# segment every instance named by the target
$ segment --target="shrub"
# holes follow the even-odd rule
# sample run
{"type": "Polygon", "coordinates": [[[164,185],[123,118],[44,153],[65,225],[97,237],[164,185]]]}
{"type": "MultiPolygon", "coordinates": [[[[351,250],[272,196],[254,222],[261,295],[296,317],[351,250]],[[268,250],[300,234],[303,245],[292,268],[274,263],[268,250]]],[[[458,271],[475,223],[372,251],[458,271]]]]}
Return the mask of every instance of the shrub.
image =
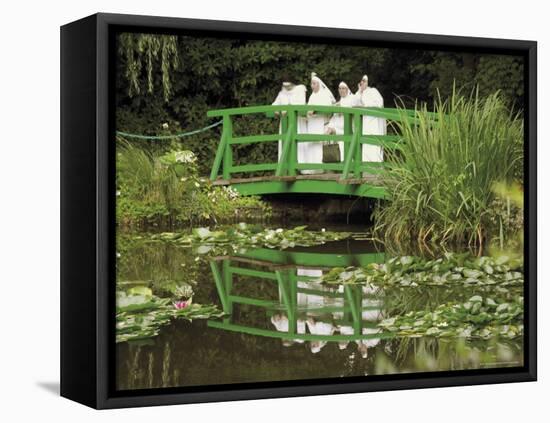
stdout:
{"type": "Polygon", "coordinates": [[[207,179],[199,177],[196,157],[193,152],[186,150],[173,150],[161,156],[155,156],[146,150],[124,141],[119,141],[117,148],[117,222],[123,226],[138,226],[155,225],[170,226],[176,224],[188,224],[193,225],[202,222],[218,223],[231,221],[246,217],[264,218],[270,216],[270,208],[257,197],[242,197],[230,187],[214,187],[207,179]]]}
{"type": "Polygon", "coordinates": [[[455,91],[447,101],[436,101],[433,113],[428,112],[426,105],[416,109],[416,119],[407,119],[405,109],[398,110],[402,121],[395,123],[396,132],[402,134],[402,149],[388,153],[388,165],[381,177],[390,194],[390,201],[380,204],[375,213],[375,232],[384,240],[397,242],[417,240],[423,243],[429,241],[443,244],[453,242],[479,246],[495,235],[494,214],[490,208],[496,206],[493,186],[497,183],[509,184],[522,175],[523,157],[523,121],[520,115],[509,111],[498,92],[484,99],[479,98],[477,91],[466,98],[455,91]]]}

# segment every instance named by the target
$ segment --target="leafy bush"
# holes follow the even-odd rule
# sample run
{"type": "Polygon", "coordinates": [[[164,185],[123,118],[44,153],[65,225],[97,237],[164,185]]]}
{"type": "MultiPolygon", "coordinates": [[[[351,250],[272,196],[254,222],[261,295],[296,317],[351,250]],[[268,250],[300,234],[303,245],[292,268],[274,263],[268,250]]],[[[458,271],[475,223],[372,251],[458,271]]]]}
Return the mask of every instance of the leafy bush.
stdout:
{"type": "Polygon", "coordinates": [[[117,146],[117,221],[120,225],[127,226],[161,225],[168,226],[176,224],[210,222],[216,223],[244,218],[263,218],[270,215],[270,208],[257,197],[241,197],[238,192],[228,187],[213,187],[208,180],[198,176],[197,159],[193,152],[186,150],[172,150],[160,156],[156,156],[144,149],[133,145],[123,140],[117,146]]]}

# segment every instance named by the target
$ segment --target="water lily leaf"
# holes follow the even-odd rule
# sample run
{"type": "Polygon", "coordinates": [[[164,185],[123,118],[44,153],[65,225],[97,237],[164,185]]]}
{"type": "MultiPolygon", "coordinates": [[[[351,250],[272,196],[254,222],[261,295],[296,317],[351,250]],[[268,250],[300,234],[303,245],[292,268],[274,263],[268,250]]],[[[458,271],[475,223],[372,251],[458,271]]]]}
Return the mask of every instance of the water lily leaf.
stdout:
{"type": "Polygon", "coordinates": [[[128,295],[133,296],[141,295],[142,296],[147,297],[151,297],[152,295],[152,291],[149,287],[143,286],[137,286],[130,288],[128,291],[128,295]]]}
{"type": "Polygon", "coordinates": [[[463,275],[467,278],[479,279],[483,274],[483,272],[479,270],[473,269],[464,268],[462,271],[463,275]]]}
{"type": "Polygon", "coordinates": [[[195,228],[192,233],[202,239],[205,239],[211,236],[211,232],[210,232],[209,228],[203,227],[198,227],[200,228],[195,228]]]}
{"type": "Polygon", "coordinates": [[[213,248],[213,246],[209,245],[200,245],[196,250],[198,254],[206,254],[210,252],[213,248]]]}

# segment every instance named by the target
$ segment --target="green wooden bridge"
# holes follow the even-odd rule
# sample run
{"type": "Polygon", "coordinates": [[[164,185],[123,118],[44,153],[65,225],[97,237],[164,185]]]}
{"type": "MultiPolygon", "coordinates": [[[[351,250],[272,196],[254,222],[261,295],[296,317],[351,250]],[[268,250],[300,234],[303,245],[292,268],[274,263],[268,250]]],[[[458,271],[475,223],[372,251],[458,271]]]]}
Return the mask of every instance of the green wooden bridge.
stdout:
{"type": "Polygon", "coordinates": [[[393,337],[393,333],[377,331],[376,322],[362,319],[362,313],[369,310],[380,311],[379,298],[376,294],[365,294],[359,286],[346,285],[341,291],[336,288],[318,289],[313,283],[317,277],[300,275],[297,269],[312,269],[319,270],[342,266],[365,266],[371,263],[380,263],[384,261],[384,253],[367,253],[345,254],[277,251],[260,247],[241,254],[213,258],[209,263],[225,316],[222,320],[214,319],[207,322],[208,326],[222,330],[285,340],[343,342],[388,338],[393,337]],[[278,314],[285,315],[288,320],[288,331],[283,331],[240,323],[233,320],[235,305],[244,305],[263,309],[268,317],[278,314]],[[335,324],[353,328],[353,333],[348,334],[336,333],[329,335],[307,333],[298,331],[298,321],[306,319],[308,315],[333,315],[338,314],[340,318],[331,320],[335,324]],[[237,294],[238,286],[243,276],[277,284],[280,299],[253,298],[237,294]],[[337,299],[334,304],[306,308],[298,302],[298,294],[314,295],[325,298],[337,299]],[[368,297],[371,301],[370,306],[363,303],[368,297]],[[370,333],[364,333],[363,328],[371,328],[370,333]]]}
{"type": "Polygon", "coordinates": [[[223,127],[210,177],[214,185],[226,185],[234,188],[243,195],[255,195],[289,193],[315,193],[349,195],[376,198],[386,198],[386,192],[378,178],[383,162],[362,162],[362,145],[369,144],[389,149],[400,148],[400,137],[396,135],[364,135],[362,128],[362,116],[368,116],[386,119],[390,121],[399,121],[403,119],[414,119],[415,111],[386,108],[356,108],[333,106],[295,105],[285,106],[260,106],[212,110],[207,113],[209,117],[222,117],[223,127]],[[297,163],[297,143],[331,141],[344,143],[344,153],[341,163],[297,163]],[[257,163],[235,164],[233,158],[234,145],[251,144],[282,141],[282,149],[278,163],[257,163]],[[342,113],[344,121],[344,135],[312,134],[298,133],[298,117],[306,116],[308,112],[327,114],[342,113]],[[248,115],[280,116],[281,124],[281,133],[238,136],[233,133],[233,122],[235,118],[248,115]],[[300,174],[304,170],[322,170],[327,173],[311,175],[300,174]],[[268,175],[258,176],[246,174],[268,172],[268,175]]]}

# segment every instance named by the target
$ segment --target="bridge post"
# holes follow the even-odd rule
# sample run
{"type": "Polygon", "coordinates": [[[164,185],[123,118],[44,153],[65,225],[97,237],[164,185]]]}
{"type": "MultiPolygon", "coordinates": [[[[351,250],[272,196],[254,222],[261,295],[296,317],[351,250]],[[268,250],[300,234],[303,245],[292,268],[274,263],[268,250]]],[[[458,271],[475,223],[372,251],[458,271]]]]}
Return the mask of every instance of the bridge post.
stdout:
{"type": "Polygon", "coordinates": [[[225,141],[227,132],[227,129],[224,124],[222,131],[219,144],[217,149],[212,168],[210,176],[210,180],[213,181],[217,178],[219,171],[220,167],[222,163],[225,152],[226,145],[225,141]]]}
{"type": "Polygon", "coordinates": [[[227,314],[231,314],[231,306],[229,298],[228,299],[229,294],[226,289],[226,286],[224,282],[224,278],[216,262],[212,260],[210,261],[210,265],[213,276],[222,305],[223,312],[227,314]]]}
{"type": "Polygon", "coordinates": [[[276,278],[286,311],[289,322],[289,330],[288,332],[292,334],[296,333],[297,324],[296,323],[296,310],[293,306],[292,294],[292,290],[290,285],[289,270],[275,270],[276,278]]]}
{"type": "Polygon", "coordinates": [[[232,155],[231,144],[230,142],[232,138],[232,123],[230,115],[223,115],[223,123],[225,136],[223,142],[225,143],[223,159],[223,178],[227,180],[231,177],[232,160],[232,155]]]}
{"type": "MultiPolygon", "coordinates": [[[[350,144],[349,149],[346,153],[344,163],[341,179],[345,179],[348,177],[351,167],[352,162],[356,161],[357,157],[357,151],[360,150],[360,140],[362,129],[362,116],[359,114],[354,114],[353,119],[353,133],[350,144]]],[[[359,159],[361,156],[359,152],[359,159]]]]}
{"type": "MultiPolygon", "coordinates": [[[[283,141],[288,128],[288,114],[286,113],[281,113],[281,119],[280,117],[281,127],[281,145],[283,141]]],[[[282,144],[281,146],[281,152],[282,150],[282,144]]]]}
{"type": "Polygon", "coordinates": [[[362,134],[363,129],[362,126],[363,120],[361,115],[357,114],[355,117],[355,130],[357,133],[357,143],[355,151],[353,152],[354,156],[354,173],[356,178],[361,178],[362,153],[362,145],[360,141],[362,134]]]}
{"type": "Polygon", "coordinates": [[[298,111],[291,111],[292,116],[292,131],[289,142],[290,144],[290,148],[289,155],[287,163],[287,174],[291,176],[295,176],[297,172],[296,173],[297,155],[297,142],[296,137],[298,130],[298,111]]]}
{"type": "Polygon", "coordinates": [[[288,120],[288,127],[283,142],[283,147],[278,163],[276,171],[276,176],[282,176],[292,168],[293,168],[295,172],[295,163],[293,164],[290,163],[292,159],[289,159],[290,152],[291,148],[291,144],[296,142],[297,114],[296,110],[290,110],[287,112],[288,120]]]}
{"type": "MultiPolygon", "coordinates": [[[[344,136],[348,136],[352,135],[352,121],[353,115],[346,113],[343,114],[344,122],[344,136]]],[[[348,141],[343,143],[344,148],[343,149],[343,153],[342,162],[344,162],[345,163],[347,155],[349,154],[351,145],[351,139],[348,141]]]]}
{"type": "Polygon", "coordinates": [[[233,314],[233,302],[230,297],[231,296],[232,288],[233,281],[232,280],[233,276],[231,270],[230,271],[231,264],[230,260],[223,260],[222,265],[222,274],[223,282],[225,290],[228,300],[228,314],[233,314]]]}

